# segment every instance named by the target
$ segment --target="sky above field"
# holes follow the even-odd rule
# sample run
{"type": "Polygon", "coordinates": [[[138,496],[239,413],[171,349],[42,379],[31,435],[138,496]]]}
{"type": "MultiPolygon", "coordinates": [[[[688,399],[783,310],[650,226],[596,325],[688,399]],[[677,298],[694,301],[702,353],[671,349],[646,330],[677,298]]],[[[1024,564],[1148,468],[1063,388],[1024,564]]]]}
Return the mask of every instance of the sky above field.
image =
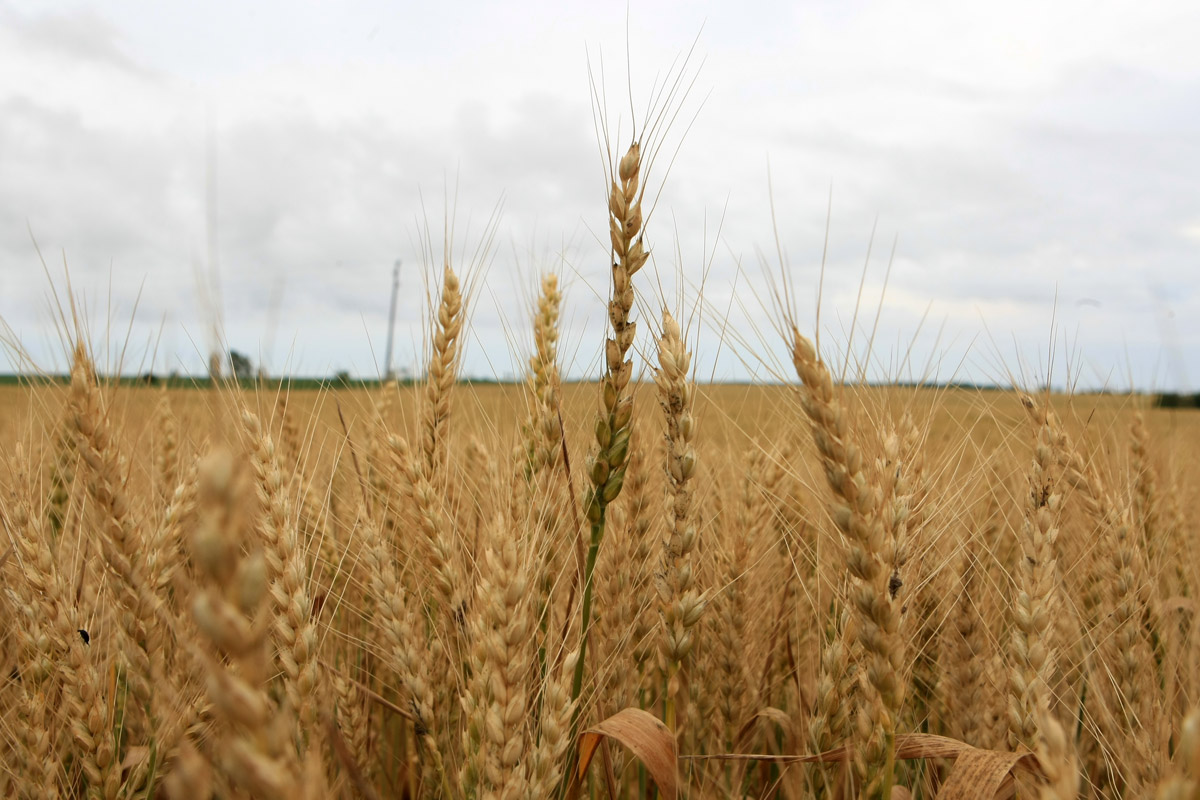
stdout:
{"type": "Polygon", "coordinates": [[[571,376],[595,374],[599,364],[608,258],[603,135],[622,150],[658,106],[669,111],[647,182],[652,263],[637,277],[643,353],[664,304],[689,319],[700,379],[789,379],[772,292],[790,294],[800,326],[818,328],[826,357],[865,367],[867,377],[1038,383],[1076,380],[1084,387],[1196,390],[1200,374],[1200,9],[1196,2],[787,3],[662,2],[622,4],[572,3],[0,2],[0,316],[36,363],[52,370],[65,364],[52,295],[65,296],[64,261],[101,358],[133,371],[202,373],[217,327],[227,344],[273,373],[377,375],[383,365],[393,264],[401,260],[394,366],[421,371],[428,283],[446,250],[473,290],[464,373],[500,379],[520,374],[531,341],[529,318],[539,273],[557,270],[566,289],[562,360],[571,376]]]}

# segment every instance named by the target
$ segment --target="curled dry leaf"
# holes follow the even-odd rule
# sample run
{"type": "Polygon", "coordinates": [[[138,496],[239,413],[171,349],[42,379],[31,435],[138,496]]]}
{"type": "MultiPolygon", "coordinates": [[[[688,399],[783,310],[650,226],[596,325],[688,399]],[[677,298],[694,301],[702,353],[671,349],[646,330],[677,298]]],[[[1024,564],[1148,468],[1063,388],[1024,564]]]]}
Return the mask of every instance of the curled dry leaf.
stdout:
{"type": "Polygon", "coordinates": [[[955,760],[954,767],[938,795],[939,800],[966,800],[970,798],[992,798],[1009,795],[1000,792],[1013,787],[1013,774],[1019,765],[1032,766],[1024,763],[1038,758],[1032,753],[1014,753],[966,748],[955,760]]]}
{"type": "Polygon", "coordinates": [[[674,800],[678,797],[677,752],[674,736],[664,723],[649,713],[637,708],[626,708],[585,731],[580,737],[579,758],[574,779],[578,783],[582,782],[598,747],[605,737],[613,738],[630,750],[646,768],[664,800],[674,800]]]}

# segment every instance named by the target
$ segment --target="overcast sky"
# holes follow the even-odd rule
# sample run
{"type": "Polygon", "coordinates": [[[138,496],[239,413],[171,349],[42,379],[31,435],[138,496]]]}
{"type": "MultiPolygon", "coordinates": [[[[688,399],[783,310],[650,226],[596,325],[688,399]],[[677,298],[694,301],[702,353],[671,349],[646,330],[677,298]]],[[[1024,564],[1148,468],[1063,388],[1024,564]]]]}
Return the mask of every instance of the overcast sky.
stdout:
{"type": "Polygon", "coordinates": [[[0,2],[0,315],[43,367],[63,364],[35,239],[61,292],[64,258],[100,349],[116,352],[132,322],[126,370],[154,369],[202,372],[217,312],[228,344],[277,373],[374,375],[383,363],[392,264],[402,259],[395,363],[408,370],[421,359],[426,277],[441,259],[447,217],[453,220],[455,266],[475,276],[465,373],[498,378],[519,373],[530,341],[528,313],[539,272],[556,269],[567,287],[563,355],[573,376],[596,372],[607,278],[605,183],[588,70],[604,78],[609,129],[622,148],[630,141],[630,85],[638,124],[655,88],[696,42],[683,78],[692,84],[651,174],[651,194],[659,198],[646,232],[655,260],[638,278],[644,334],[662,306],[695,309],[706,264],[712,263],[692,329],[701,379],[778,375],[783,349],[771,329],[768,282],[783,275],[772,225],[772,206],[801,325],[813,328],[827,216],[830,233],[820,324],[826,352],[865,351],[894,241],[895,257],[872,349],[871,376],[1039,382],[1053,354],[1056,381],[1069,360],[1084,386],[1196,389],[1200,362],[1200,6],[1192,2],[958,2],[634,3],[629,13],[618,3],[0,2]],[[850,335],[855,301],[874,230],[857,333],[850,335]]]}

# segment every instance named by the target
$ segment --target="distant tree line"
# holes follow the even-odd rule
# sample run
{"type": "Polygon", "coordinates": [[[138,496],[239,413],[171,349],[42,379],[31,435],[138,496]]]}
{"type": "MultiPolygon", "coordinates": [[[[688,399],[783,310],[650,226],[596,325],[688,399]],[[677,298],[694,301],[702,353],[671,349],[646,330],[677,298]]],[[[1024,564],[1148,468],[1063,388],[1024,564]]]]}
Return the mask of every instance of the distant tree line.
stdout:
{"type": "Polygon", "coordinates": [[[1200,393],[1160,393],[1155,395],[1154,406],[1160,408],[1200,408],[1200,393]]]}

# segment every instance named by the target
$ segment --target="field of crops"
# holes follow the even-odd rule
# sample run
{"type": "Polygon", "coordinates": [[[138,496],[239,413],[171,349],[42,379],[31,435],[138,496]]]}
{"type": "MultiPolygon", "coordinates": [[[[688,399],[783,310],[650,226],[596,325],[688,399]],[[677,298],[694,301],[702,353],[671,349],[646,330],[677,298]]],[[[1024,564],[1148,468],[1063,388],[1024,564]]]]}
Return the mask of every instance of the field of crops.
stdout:
{"type": "Polygon", "coordinates": [[[1192,411],[1149,410],[1140,398],[845,385],[785,312],[779,321],[795,370],[781,386],[696,386],[687,331],[669,316],[634,319],[643,250],[636,146],[615,167],[609,211],[614,259],[604,364],[594,383],[562,383],[557,371],[558,281],[547,275],[528,317],[534,333],[526,384],[477,386],[457,382],[465,314],[457,277],[448,265],[434,300],[426,379],[411,387],[332,391],[114,389],[96,372],[84,341],[76,348],[70,386],[0,388],[2,563],[0,794],[27,797],[607,797],[956,798],[979,797],[1196,797],[1200,743],[1200,632],[1194,603],[1200,579],[1194,514],[1200,429],[1192,411]]]}

